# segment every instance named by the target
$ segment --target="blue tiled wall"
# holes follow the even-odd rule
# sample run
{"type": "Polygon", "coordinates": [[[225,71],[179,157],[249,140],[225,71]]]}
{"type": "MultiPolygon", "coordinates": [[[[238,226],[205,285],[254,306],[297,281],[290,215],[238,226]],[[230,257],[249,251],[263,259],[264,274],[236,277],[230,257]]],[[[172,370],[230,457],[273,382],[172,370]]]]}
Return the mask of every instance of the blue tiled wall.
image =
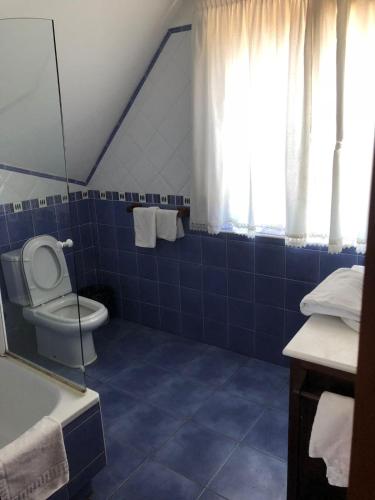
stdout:
{"type": "Polygon", "coordinates": [[[116,292],[118,313],[123,318],[246,354],[265,360],[281,364],[285,362],[281,354],[282,349],[302,325],[306,318],[299,313],[299,303],[304,295],[336,268],[363,262],[363,257],[356,255],[353,248],[338,255],[328,254],[327,249],[310,248],[302,249],[286,248],[282,239],[265,237],[258,237],[253,240],[229,234],[214,236],[189,231],[185,220],[186,237],[174,243],[159,240],[155,249],[143,249],[134,247],[133,217],[126,210],[129,203],[118,201],[118,196],[109,194],[110,200],[102,200],[94,193],[95,199],[90,200],[93,222],[97,230],[96,240],[98,255],[98,281],[113,286],[116,292]]]}
{"type": "MultiPolygon", "coordinates": [[[[34,236],[45,234],[51,235],[62,241],[72,237],[74,241],[74,250],[66,249],[66,258],[72,282],[73,290],[82,286],[96,283],[96,270],[97,266],[96,257],[96,251],[94,243],[94,228],[88,199],[82,199],[82,193],[71,194],[69,203],[62,203],[61,196],[47,196],[45,207],[40,208],[38,199],[22,201],[22,211],[14,212],[14,204],[0,205],[0,254],[10,250],[20,248],[26,240],[34,236]],[[74,269],[73,252],[75,257],[76,273],[74,269]],[[76,284],[76,275],[78,279],[76,284]]],[[[2,290],[5,295],[6,289],[2,283],[2,290]]]]}
{"type": "MultiPolygon", "coordinates": [[[[73,237],[78,277],[78,286],[100,283],[112,286],[115,291],[117,316],[133,321],[277,363],[285,363],[281,353],[283,347],[302,325],[306,318],[299,313],[299,304],[303,296],[337,267],[349,267],[357,263],[363,264],[363,257],[356,255],[353,248],[336,255],[328,254],[327,249],[312,248],[298,249],[286,248],[282,239],[259,236],[253,240],[229,234],[215,236],[189,231],[188,220],[184,220],[186,236],[174,243],[159,240],[155,249],[136,248],[134,244],[133,215],[126,210],[132,201],[138,201],[138,193],[104,193],[101,200],[98,191],[89,191],[89,199],[82,199],[81,192],[71,195],[70,204],[63,204],[59,198],[49,197],[47,208],[37,208],[37,200],[25,203],[24,212],[14,213],[11,206],[0,207],[0,253],[21,246],[26,239],[37,234],[49,233],[62,240],[73,237]],[[70,229],[69,205],[73,223],[70,229]]],[[[171,206],[183,204],[182,197],[172,195],[167,198],[171,206]]],[[[67,256],[71,277],[74,277],[73,253],[68,251],[67,256]]],[[[160,203],[160,195],[147,194],[147,202],[160,203]]]]}

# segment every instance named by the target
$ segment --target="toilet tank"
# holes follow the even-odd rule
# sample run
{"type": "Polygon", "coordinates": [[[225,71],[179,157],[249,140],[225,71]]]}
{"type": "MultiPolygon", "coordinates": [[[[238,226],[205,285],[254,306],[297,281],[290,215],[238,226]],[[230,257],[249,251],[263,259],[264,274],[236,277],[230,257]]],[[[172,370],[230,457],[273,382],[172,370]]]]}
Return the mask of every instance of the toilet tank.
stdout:
{"type": "Polygon", "coordinates": [[[10,302],[16,304],[23,306],[29,305],[29,300],[28,293],[22,271],[21,258],[22,248],[14,250],[1,254],[0,258],[8,295],[10,302]]]}

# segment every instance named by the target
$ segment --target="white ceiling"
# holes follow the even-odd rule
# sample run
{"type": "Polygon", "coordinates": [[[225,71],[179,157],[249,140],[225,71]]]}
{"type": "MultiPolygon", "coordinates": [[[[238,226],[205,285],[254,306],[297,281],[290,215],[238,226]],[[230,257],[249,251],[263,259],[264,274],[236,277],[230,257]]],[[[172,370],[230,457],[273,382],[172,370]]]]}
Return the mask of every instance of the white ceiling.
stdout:
{"type": "Polygon", "coordinates": [[[41,17],[55,19],[55,25],[62,95],[69,176],[81,180],[86,179],[123,109],[168,28],[188,21],[191,0],[0,0],[0,18],[21,17],[41,17]]]}

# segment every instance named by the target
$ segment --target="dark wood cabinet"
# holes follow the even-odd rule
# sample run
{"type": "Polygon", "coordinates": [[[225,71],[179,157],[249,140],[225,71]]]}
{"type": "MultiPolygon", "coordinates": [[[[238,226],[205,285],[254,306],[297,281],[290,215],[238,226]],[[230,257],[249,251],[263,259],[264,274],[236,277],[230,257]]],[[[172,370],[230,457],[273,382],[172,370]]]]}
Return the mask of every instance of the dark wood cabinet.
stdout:
{"type": "Polygon", "coordinates": [[[353,374],[296,359],[291,359],[290,390],[289,427],[288,472],[288,500],[344,500],[347,496],[347,489],[330,486],[326,477],[326,466],[322,459],[310,458],[308,453],[311,431],[319,399],[323,391],[328,391],[347,396],[354,397],[355,374],[353,374]]]}

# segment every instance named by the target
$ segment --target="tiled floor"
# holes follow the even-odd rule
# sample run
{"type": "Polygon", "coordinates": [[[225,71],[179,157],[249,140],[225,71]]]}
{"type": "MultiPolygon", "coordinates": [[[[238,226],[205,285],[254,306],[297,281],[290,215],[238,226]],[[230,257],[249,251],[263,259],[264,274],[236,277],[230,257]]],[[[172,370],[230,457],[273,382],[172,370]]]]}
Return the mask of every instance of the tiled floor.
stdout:
{"type": "Polygon", "coordinates": [[[287,414],[288,410],[288,370],[234,353],[124,321],[114,321],[97,332],[95,340],[99,361],[87,368],[87,384],[100,393],[101,399],[109,465],[93,480],[93,500],[221,500],[285,500],[286,493],[287,414]]]}

